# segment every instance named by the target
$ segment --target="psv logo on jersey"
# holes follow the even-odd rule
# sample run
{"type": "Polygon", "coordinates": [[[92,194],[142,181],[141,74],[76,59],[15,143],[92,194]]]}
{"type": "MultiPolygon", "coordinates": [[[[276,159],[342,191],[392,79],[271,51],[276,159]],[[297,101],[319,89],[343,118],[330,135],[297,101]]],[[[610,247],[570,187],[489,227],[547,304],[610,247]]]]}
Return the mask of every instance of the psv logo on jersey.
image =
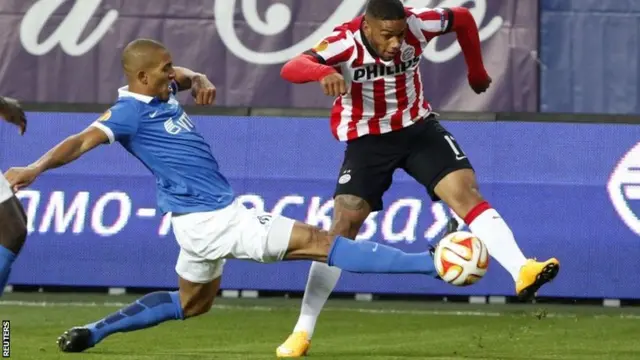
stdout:
{"type": "MultiPolygon", "coordinates": [[[[365,82],[389,76],[393,76],[415,70],[420,62],[420,56],[416,56],[413,53],[408,60],[402,59],[402,62],[394,65],[376,64],[370,64],[360,67],[352,69],[352,78],[354,82],[365,82]]],[[[401,56],[402,57],[409,57],[407,56],[401,56]]]]}

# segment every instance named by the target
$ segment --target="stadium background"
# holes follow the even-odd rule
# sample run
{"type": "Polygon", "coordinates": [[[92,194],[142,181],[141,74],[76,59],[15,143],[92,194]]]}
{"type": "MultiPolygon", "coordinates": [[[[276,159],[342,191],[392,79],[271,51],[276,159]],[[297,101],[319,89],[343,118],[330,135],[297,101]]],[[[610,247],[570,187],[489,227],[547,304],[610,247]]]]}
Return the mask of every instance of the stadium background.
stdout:
{"type": "MultiPolygon", "coordinates": [[[[558,279],[539,294],[547,298],[640,300],[640,283],[628,280],[640,272],[640,221],[638,217],[640,149],[638,73],[640,3],[618,0],[532,0],[404,1],[409,5],[470,5],[481,30],[485,60],[494,82],[491,91],[478,97],[467,86],[464,60],[452,34],[437,40],[422,65],[427,96],[470,156],[478,171],[481,189],[507,220],[528,256],[557,256],[564,266],[558,279]]],[[[0,94],[20,99],[29,111],[29,132],[20,138],[12,127],[0,126],[0,169],[29,163],[55,143],[91,123],[115,98],[117,88],[124,82],[118,57],[124,45],[136,37],[151,37],[164,42],[173,53],[175,63],[206,73],[218,88],[217,106],[209,108],[188,107],[239,195],[249,204],[328,228],[331,214],[331,196],[344,146],[332,138],[326,118],[331,101],[322,95],[316,84],[292,87],[279,77],[279,67],[289,58],[312,45],[335,25],[360,13],[365,0],[291,1],[175,0],[171,1],[65,0],[36,1],[4,0],[0,2],[0,76],[0,94]]],[[[100,149],[76,163],[43,176],[32,188],[19,192],[29,216],[29,239],[10,279],[13,290],[55,289],[105,291],[176,287],[173,267],[178,250],[167,222],[155,210],[154,180],[116,145],[100,149]]],[[[394,185],[385,198],[386,210],[371,216],[360,237],[383,241],[408,251],[421,251],[443,231],[447,210],[440,204],[431,204],[425,192],[399,171],[394,185]]],[[[366,298],[391,295],[452,296],[499,297],[512,295],[513,283],[495,262],[488,276],[474,287],[455,288],[418,277],[343,275],[336,292],[366,298]]],[[[297,294],[304,289],[308,262],[266,265],[229,261],[223,283],[225,294],[297,294]]]]}

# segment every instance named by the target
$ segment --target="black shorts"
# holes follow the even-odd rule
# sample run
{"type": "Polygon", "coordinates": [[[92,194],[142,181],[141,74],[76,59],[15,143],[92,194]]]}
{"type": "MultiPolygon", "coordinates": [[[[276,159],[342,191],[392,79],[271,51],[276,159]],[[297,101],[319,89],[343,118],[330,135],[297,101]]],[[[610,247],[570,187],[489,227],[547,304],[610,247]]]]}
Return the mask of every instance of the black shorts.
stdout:
{"type": "Polygon", "coordinates": [[[454,138],[434,117],[430,116],[406,128],[396,131],[379,135],[367,135],[351,141],[347,142],[343,164],[340,172],[334,196],[341,195],[352,195],[357,196],[367,201],[373,211],[379,211],[383,209],[382,197],[391,185],[393,173],[397,169],[402,169],[426,188],[427,192],[433,201],[440,201],[433,189],[442,179],[451,172],[461,169],[473,169],[471,163],[454,138]]]}

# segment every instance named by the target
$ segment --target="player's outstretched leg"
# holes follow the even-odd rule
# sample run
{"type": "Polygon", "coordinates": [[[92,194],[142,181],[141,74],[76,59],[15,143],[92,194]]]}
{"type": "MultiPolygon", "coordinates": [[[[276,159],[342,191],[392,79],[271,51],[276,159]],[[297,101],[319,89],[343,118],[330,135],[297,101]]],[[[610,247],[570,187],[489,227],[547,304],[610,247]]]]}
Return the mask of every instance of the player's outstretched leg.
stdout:
{"type": "Polygon", "coordinates": [[[521,300],[528,300],[533,297],[541,286],[554,279],[560,269],[558,259],[552,258],[542,262],[526,258],[519,247],[510,228],[500,215],[479,193],[473,170],[469,169],[461,169],[453,172],[444,177],[435,187],[435,193],[444,201],[463,219],[473,233],[479,237],[486,245],[489,252],[511,275],[515,281],[516,293],[521,300]]]}
{"type": "Polygon", "coordinates": [[[399,249],[376,242],[360,240],[356,241],[340,236],[335,236],[319,228],[296,221],[291,232],[288,247],[282,260],[311,260],[325,262],[330,266],[334,266],[353,273],[406,274],[421,274],[436,277],[437,273],[432,257],[428,251],[417,253],[407,253],[399,249]]]}
{"type": "Polygon", "coordinates": [[[155,326],[163,322],[174,320],[181,320],[206,313],[211,307],[220,285],[220,278],[205,284],[192,283],[180,278],[180,290],[171,292],[163,291],[148,294],[129,305],[117,311],[98,321],[79,327],[72,328],[64,332],[57,340],[60,350],[64,352],[81,352],[96,345],[111,334],[139,330],[155,326]]]}
{"type": "Polygon", "coordinates": [[[58,338],[58,347],[65,352],[80,352],[92,347],[113,333],[133,331],[151,327],[165,321],[184,319],[178,291],[170,292],[163,291],[151,293],[142,297],[131,304],[119,310],[96,322],[80,327],[75,327],[67,331],[58,338]]]}
{"type": "Polygon", "coordinates": [[[12,266],[26,239],[27,233],[26,221],[26,216],[18,198],[12,197],[0,203],[0,298],[8,282],[12,266]]]}

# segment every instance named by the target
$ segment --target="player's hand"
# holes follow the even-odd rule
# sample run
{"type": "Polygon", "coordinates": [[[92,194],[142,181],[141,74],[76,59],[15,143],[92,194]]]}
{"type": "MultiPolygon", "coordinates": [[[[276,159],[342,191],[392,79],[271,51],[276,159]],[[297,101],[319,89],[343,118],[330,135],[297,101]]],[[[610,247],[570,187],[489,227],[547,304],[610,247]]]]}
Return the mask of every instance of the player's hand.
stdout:
{"type": "Polygon", "coordinates": [[[474,92],[478,94],[485,92],[489,88],[492,81],[491,77],[487,73],[486,71],[481,71],[483,72],[469,73],[468,77],[469,83],[474,92]]]}
{"type": "Polygon", "coordinates": [[[322,87],[324,94],[330,96],[335,97],[346,94],[346,83],[342,75],[338,73],[333,73],[326,76],[319,81],[322,87]]]}
{"type": "Polygon", "coordinates": [[[210,82],[206,76],[202,75],[197,75],[192,80],[192,96],[194,97],[196,104],[201,105],[210,105],[214,103],[216,95],[216,89],[214,85],[210,82]]]}
{"type": "Polygon", "coordinates": [[[39,173],[35,168],[29,167],[18,167],[14,168],[10,168],[4,175],[11,187],[14,193],[28,186],[35,181],[39,173]]]}
{"type": "Polygon", "coordinates": [[[27,120],[23,110],[17,100],[11,98],[3,97],[5,98],[0,97],[0,116],[8,122],[13,124],[19,127],[20,134],[22,135],[25,133],[27,125],[27,120]]]}

